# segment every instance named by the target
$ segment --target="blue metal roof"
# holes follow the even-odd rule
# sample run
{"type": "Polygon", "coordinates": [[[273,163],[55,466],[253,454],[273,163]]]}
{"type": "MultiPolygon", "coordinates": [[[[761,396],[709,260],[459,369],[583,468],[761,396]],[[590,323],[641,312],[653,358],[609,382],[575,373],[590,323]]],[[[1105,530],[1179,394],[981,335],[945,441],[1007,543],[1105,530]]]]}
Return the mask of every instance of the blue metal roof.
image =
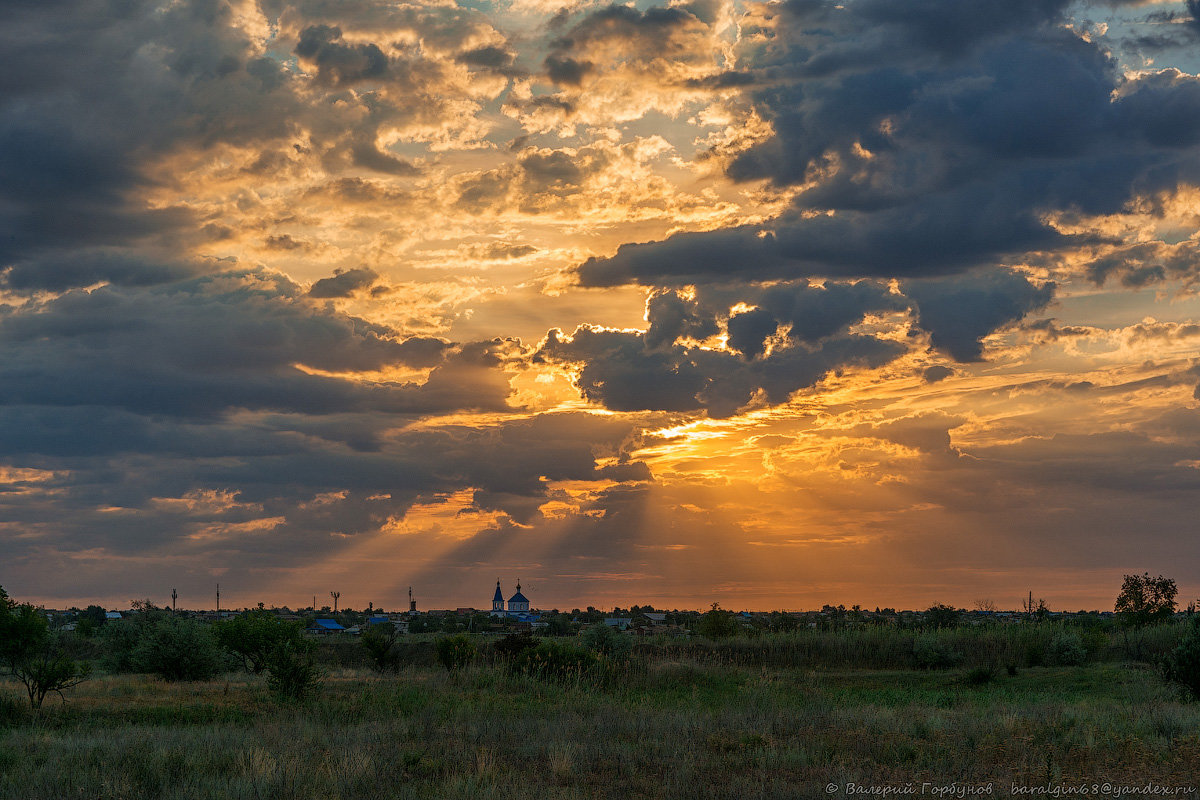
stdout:
{"type": "Polygon", "coordinates": [[[519,591],[511,597],[509,601],[511,603],[529,603],[528,599],[519,591]]]}
{"type": "Polygon", "coordinates": [[[328,630],[344,630],[344,627],[342,626],[334,620],[330,619],[316,619],[314,625],[316,627],[328,630]]]}
{"type": "Polygon", "coordinates": [[[500,583],[498,580],[493,600],[493,602],[503,602],[503,597],[501,592],[500,583]]]}

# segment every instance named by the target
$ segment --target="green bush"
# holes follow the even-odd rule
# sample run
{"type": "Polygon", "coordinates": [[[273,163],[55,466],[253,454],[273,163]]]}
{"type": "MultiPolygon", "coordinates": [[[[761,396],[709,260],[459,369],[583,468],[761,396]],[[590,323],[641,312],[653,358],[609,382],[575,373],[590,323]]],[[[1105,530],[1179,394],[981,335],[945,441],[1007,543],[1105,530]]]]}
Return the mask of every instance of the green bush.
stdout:
{"type": "Polygon", "coordinates": [[[0,665],[25,686],[31,708],[40,709],[46,696],[51,693],[62,695],[63,690],[76,686],[87,678],[91,664],[75,661],[66,654],[58,638],[50,635],[44,614],[29,604],[17,605],[11,601],[0,586],[0,665]]]}
{"type": "Polygon", "coordinates": [[[395,628],[391,623],[384,623],[369,626],[361,635],[361,645],[366,651],[371,661],[372,669],[380,674],[398,671],[400,666],[400,657],[395,646],[397,635],[395,628]]]}
{"type": "Polygon", "coordinates": [[[931,606],[923,612],[924,626],[935,629],[952,628],[960,624],[962,613],[953,606],[939,603],[931,606]]]}
{"type": "Polygon", "coordinates": [[[266,659],[265,663],[268,685],[275,694],[286,700],[303,700],[321,684],[321,673],[315,662],[314,654],[315,644],[306,638],[282,641],[273,649],[266,659]]]}
{"type": "Polygon", "coordinates": [[[540,642],[536,647],[524,650],[512,661],[513,669],[520,673],[543,679],[565,681],[580,680],[588,676],[597,665],[597,656],[589,650],[580,647],[567,642],[552,640],[540,642]]]}
{"type": "Polygon", "coordinates": [[[1194,622],[1182,641],[1161,661],[1161,671],[1166,680],[1180,685],[1193,699],[1200,699],[1200,622],[1194,622]]]}
{"type": "Polygon", "coordinates": [[[290,641],[301,641],[304,635],[302,623],[282,620],[274,612],[263,609],[254,609],[246,612],[232,619],[217,623],[213,628],[217,640],[221,647],[239,660],[248,672],[259,674],[264,671],[271,654],[280,645],[290,641]]]}
{"type": "Polygon", "coordinates": [[[620,632],[611,626],[601,623],[596,623],[585,628],[582,634],[582,642],[590,650],[613,661],[622,662],[629,660],[632,648],[631,637],[620,632]]]}
{"type": "Polygon", "coordinates": [[[436,644],[438,661],[449,671],[454,672],[469,664],[477,656],[477,649],[468,635],[464,634],[442,637],[436,644]]]}
{"type": "Polygon", "coordinates": [[[699,622],[698,631],[700,635],[710,639],[726,638],[735,635],[737,631],[737,622],[736,615],[730,611],[721,609],[717,603],[713,603],[710,611],[703,614],[699,622]]]}
{"type": "Polygon", "coordinates": [[[1079,634],[1072,631],[1062,631],[1054,635],[1047,647],[1046,660],[1050,665],[1069,666],[1077,666],[1083,664],[1087,657],[1087,651],[1079,634]]]}
{"type": "Polygon", "coordinates": [[[917,667],[924,669],[948,669],[958,666],[963,660],[963,654],[955,650],[947,643],[941,640],[935,635],[924,635],[915,640],[913,648],[913,656],[917,667]]]}
{"type": "Polygon", "coordinates": [[[984,685],[993,681],[996,677],[996,672],[994,667],[990,666],[977,666],[969,669],[964,677],[965,682],[970,685],[977,686],[984,685]]]}
{"type": "Polygon", "coordinates": [[[494,653],[506,662],[511,662],[522,653],[537,646],[537,641],[528,633],[506,635],[494,644],[493,649],[494,653]]]}
{"type": "Polygon", "coordinates": [[[99,664],[104,671],[111,673],[129,673],[137,671],[133,659],[133,653],[138,643],[140,626],[135,622],[128,619],[99,627],[96,638],[99,640],[102,651],[99,664]]]}
{"type": "Polygon", "coordinates": [[[194,620],[164,615],[144,627],[129,659],[136,670],[157,675],[168,681],[195,681],[210,680],[222,671],[225,662],[212,628],[194,620]]]}

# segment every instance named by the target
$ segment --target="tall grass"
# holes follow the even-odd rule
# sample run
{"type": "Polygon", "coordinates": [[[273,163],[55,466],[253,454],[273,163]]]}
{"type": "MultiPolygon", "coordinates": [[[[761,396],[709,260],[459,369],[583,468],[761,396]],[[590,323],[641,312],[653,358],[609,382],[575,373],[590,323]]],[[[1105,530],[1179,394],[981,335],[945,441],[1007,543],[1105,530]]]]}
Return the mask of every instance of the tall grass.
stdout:
{"type": "MultiPolygon", "coordinates": [[[[764,798],[821,796],[826,783],[926,780],[1036,783],[1082,779],[1132,783],[1194,781],[1200,750],[1200,704],[1185,704],[1149,670],[1114,664],[1028,669],[975,686],[960,671],[934,672],[790,668],[636,659],[619,680],[605,687],[547,681],[487,664],[474,664],[452,674],[437,667],[409,667],[385,679],[357,669],[330,670],[322,694],[304,703],[277,705],[260,678],[239,675],[199,684],[169,684],[134,676],[104,677],[82,688],[71,701],[0,722],[0,798],[305,798],[561,797],[764,798]]],[[[0,702],[15,695],[15,686],[0,683],[0,702]]]]}
{"type": "MultiPolygon", "coordinates": [[[[1200,758],[1200,703],[1186,703],[1147,666],[1130,662],[1124,634],[1048,623],[917,632],[892,629],[819,631],[715,641],[638,639],[631,660],[604,661],[604,680],[562,679],[514,668],[480,636],[481,658],[451,673],[437,666],[431,641],[408,642],[400,672],[381,677],[353,663],[352,642],[322,643],[326,677],[321,692],[305,701],[279,704],[260,675],[230,674],[209,682],[168,683],[137,675],[101,676],[35,715],[11,681],[0,681],[0,799],[294,798],[300,800],[399,798],[785,798],[823,796],[826,783],[996,782],[999,787],[1082,781],[1194,785],[1200,758]],[[1040,666],[1055,636],[1078,632],[1089,657],[1083,666],[1040,666]],[[942,671],[914,670],[914,649],[918,636],[963,657],[960,668],[942,671]],[[976,666],[988,672],[988,680],[971,679],[976,666]],[[990,666],[1016,665],[1016,674],[990,666]]],[[[1181,631],[1168,626],[1140,632],[1139,652],[1166,651],[1181,631]]]]}
{"type": "Polygon", "coordinates": [[[961,655],[964,667],[1006,665],[1025,667],[1047,664],[1053,639],[1067,632],[1079,634],[1090,661],[1158,660],[1180,641],[1186,626],[1177,623],[1127,632],[1118,630],[1084,629],[1062,621],[1037,624],[997,624],[924,631],[883,627],[870,627],[838,631],[807,630],[754,637],[737,637],[715,640],[684,640],[650,636],[636,644],[634,653],[657,660],[687,660],[718,664],[804,668],[906,669],[920,666],[915,656],[917,642],[931,642],[961,655]]]}

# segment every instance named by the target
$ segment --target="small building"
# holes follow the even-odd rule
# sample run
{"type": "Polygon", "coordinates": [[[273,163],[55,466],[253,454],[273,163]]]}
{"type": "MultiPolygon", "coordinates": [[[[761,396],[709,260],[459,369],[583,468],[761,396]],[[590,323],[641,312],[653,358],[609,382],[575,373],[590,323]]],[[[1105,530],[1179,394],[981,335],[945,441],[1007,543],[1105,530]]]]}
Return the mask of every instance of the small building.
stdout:
{"type": "Polygon", "coordinates": [[[106,621],[112,621],[124,619],[120,611],[105,611],[105,617],[106,621]]]}
{"type": "Polygon", "coordinates": [[[603,621],[605,625],[616,628],[623,631],[627,629],[632,623],[632,618],[607,618],[603,621]]]}
{"type": "Polygon", "coordinates": [[[310,633],[324,635],[343,632],[346,629],[335,620],[331,619],[317,619],[306,631],[310,633]]]}

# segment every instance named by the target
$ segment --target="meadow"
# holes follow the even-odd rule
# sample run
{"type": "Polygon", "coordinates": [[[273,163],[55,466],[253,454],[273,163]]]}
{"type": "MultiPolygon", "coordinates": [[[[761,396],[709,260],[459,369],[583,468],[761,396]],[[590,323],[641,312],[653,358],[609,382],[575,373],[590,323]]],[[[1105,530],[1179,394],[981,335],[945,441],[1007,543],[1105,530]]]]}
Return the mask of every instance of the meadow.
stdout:
{"type": "MultiPolygon", "coordinates": [[[[953,669],[914,669],[912,635],[894,631],[798,633],[716,641],[642,641],[628,662],[599,681],[585,675],[555,681],[515,672],[489,656],[486,641],[477,660],[453,673],[436,664],[431,641],[408,643],[399,671],[380,675],[364,667],[355,641],[322,644],[324,678],[319,691],[303,701],[282,702],[260,677],[234,671],[207,682],[166,682],[142,674],[100,674],[34,713],[15,682],[0,683],[0,798],[31,800],[70,798],[287,798],[321,800],[360,798],[779,798],[847,796],[847,784],[869,787],[964,794],[992,784],[992,796],[1010,796],[1014,786],[1048,789],[1107,783],[1114,787],[1196,787],[1200,780],[1200,703],[1189,702],[1148,663],[1128,660],[1115,637],[1092,636],[1085,664],[1046,666],[1036,643],[1055,637],[1051,626],[1014,626],[1010,630],[938,632],[964,655],[953,669]]],[[[1166,627],[1141,647],[1166,647],[1179,634],[1166,627]]]]}

